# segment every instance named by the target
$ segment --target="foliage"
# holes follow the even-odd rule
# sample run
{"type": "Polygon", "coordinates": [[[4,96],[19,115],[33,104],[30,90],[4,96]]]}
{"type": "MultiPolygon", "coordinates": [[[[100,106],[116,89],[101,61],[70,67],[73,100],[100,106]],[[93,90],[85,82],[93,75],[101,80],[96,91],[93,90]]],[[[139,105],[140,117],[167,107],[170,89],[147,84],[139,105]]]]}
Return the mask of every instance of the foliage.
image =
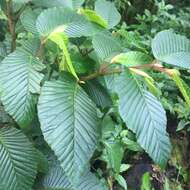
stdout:
{"type": "MultiPolygon", "coordinates": [[[[0,45],[0,99],[3,106],[3,116],[0,127],[0,189],[13,190],[39,189],[43,188],[49,190],[111,190],[115,184],[126,190],[128,186],[123,174],[131,167],[125,158],[126,154],[133,154],[137,152],[141,154],[147,154],[158,167],[165,168],[171,156],[172,147],[167,129],[167,117],[161,96],[162,92],[158,89],[154,80],[156,73],[162,74],[174,81],[181,92],[184,104],[189,108],[190,104],[190,90],[185,80],[180,77],[179,69],[186,70],[190,68],[190,39],[176,33],[171,29],[162,31],[156,30],[152,34],[148,33],[140,38],[141,27],[135,32],[130,32],[126,26],[118,29],[121,17],[114,3],[106,0],[97,0],[93,6],[94,10],[82,0],[63,1],[57,0],[46,1],[42,0],[10,0],[0,2],[1,7],[0,18],[3,24],[0,45]],[[146,42],[151,39],[151,45],[146,42]],[[8,29],[4,26],[8,25],[8,29]]],[[[146,173],[143,178],[142,189],[151,189],[150,176],[146,173]]],[[[173,7],[167,5],[167,10],[173,7]]]]}

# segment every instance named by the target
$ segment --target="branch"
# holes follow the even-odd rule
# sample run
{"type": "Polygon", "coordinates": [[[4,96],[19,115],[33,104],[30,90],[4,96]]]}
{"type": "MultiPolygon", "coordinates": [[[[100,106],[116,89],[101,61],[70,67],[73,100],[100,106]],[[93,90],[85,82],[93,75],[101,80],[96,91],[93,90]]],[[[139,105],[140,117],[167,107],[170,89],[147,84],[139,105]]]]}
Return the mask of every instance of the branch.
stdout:
{"type": "Polygon", "coordinates": [[[12,39],[11,44],[11,52],[13,52],[16,48],[16,37],[17,39],[15,28],[16,24],[13,18],[12,11],[12,1],[10,0],[6,2],[6,12],[8,20],[8,23],[9,29],[11,36],[12,39]]]}
{"type": "Polygon", "coordinates": [[[120,68],[115,69],[109,70],[98,71],[94,73],[87,76],[83,77],[80,78],[80,81],[87,81],[98,77],[103,76],[109,75],[116,74],[123,72],[124,70],[120,68]]]}
{"type": "MultiPolygon", "coordinates": [[[[123,72],[125,70],[120,68],[115,69],[111,69],[107,68],[113,63],[109,64],[111,63],[107,64],[102,64],[98,72],[97,70],[96,72],[84,77],[81,77],[80,81],[84,81],[84,82],[98,77],[101,76],[110,75],[123,72]]],[[[128,67],[129,69],[132,68],[139,69],[143,69],[147,68],[162,72],[170,76],[172,75],[171,69],[164,68],[157,60],[154,60],[151,64],[147,64],[138,66],[134,66],[128,67]]]]}
{"type": "Polygon", "coordinates": [[[12,40],[11,43],[11,52],[13,52],[16,48],[16,40],[17,36],[16,31],[16,25],[20,16],[26,7],[28,5],[25,5],[22,7],[21,8],[16,14],[13,14],[13,7],[12,0],[8,0],[10,1],[6,1],[6,13],[8,20],[8,25],[12,40]]]}

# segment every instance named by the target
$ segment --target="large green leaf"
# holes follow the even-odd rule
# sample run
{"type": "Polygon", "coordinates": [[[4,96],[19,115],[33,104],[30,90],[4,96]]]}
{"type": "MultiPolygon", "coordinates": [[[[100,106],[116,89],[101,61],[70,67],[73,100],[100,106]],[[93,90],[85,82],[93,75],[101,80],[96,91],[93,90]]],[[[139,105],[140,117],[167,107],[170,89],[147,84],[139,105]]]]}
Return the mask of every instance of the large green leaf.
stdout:
{"type": "Polygon", "coordinates": [[[78,176],[87,164],[93,153],[96,147],[97,142],[98,138],[98,125],[97,112],[94,103],[90,100],[88,96],[80,86],[72,79],[63,77],[61,80],[49,82],[46,82],[42,89],[41,95],[39,99],[38,109],[38,113],[41,124],[41,128],[45,139],[53,150],[61,163],[61,165],[67,175],[73,179],[78,176]]]}
{"type": "Polygon", "coordinates": [[[132,130],[136,134],[138,143],[141,145],[154,161],[162,167],[164,167],[170,155],[171,147],[168,135],[166,131],[166,114],[160,102],[150,93],[142,88],[138,82],[129,71],[120,75],[117,82],[117,92],[119,96],[119,111],[122,118],[126,123],[128,128],[132,130]]]}
{"type": "Polygon", "coordinates": [[[172,65],[190,69],[190,40],[189,40],[185,37],[174,33],[170,30],[159,32],[153,40],[152,43],[152,50],[155,57],[157,59],[161,61],[172,65]]]}
{"type": "Polygon", "coordinates": [[[21,47],[17,47],[17,50],[21,51],[25,53],[28,53],[32,55],[36,56],[37,53],[40,48],[40,42],[39,38],[35,37],[32,37],[32,38],[25,40],[27,39],[22,40],[20,43],[22,44],[21,47]]]}
{"type": "Polygon", "coordinates": [[[37,29],[41,36],[45,36],[45,37],[49,35],[53,32],[66,32],[64,33],[70,37],[74,37],[89,36],[93,35],[93,33],[97,31],[93,24],[90,23],[84,16],[80,15],[73,11],[69,9],[63,8],[52,8],[46,10],[41,13],[37,19],[36,23],[37,29]]]}
{"type": "Polygon", "coordinates": [[[37,161],[35,149],[32,146],[32,145],[26,137],[22,132],[14,128],[9,127],[5,127],[0,129],[0,184],[0,188],[4,184],[7,186],[6,190],[29,190],[32,186],[34,182],[36,176],[37,170],[37,161]]]}
{"type": "Polygon", "coordinates": [[[79,182],[76,186],[74,190],[108,190],[108,187],[105,185],[106,184],[102,182],[95,176],[96,175],[88,171],[87,171],[80,177],[79,182]]]}
{"type": "Polygon", "coordinates": [[[51,168],[48,173],[45,177],[43,184],[44,187],[49,190],[105,190],[109,189],[105,186],[105,184],[100,181],[94,174],[88,171],[84,172],[81,176],[80,175],[79,182],[73,186],[69,181],[69,180],[61,167],[57,164],[51,168]]]}
{"type": "Polygon", "coordinates": [[[106,32],[103,32],[99,33],[94,36],[93,37],[93,41],[92,39],[93,46],[95,50],[95,51],[100,59],[103,60],[110,57],[114,55],[122,52],[121,44],[110,34],[112,33],[106,32]]]}
{"type": "Polygon", "coordinates": [[[27,3],[31,1],[32,0],[13,0],[14,3],[27,3]]]}
{"type": "Polygon", "coordinates": [[[150,64],[152,62],[152,58],[148,55],[144,53],[136,51],[129,51],[129,52],[118,54],[120,55],[115,56],[112,60],[113,63],[119,63],[125,65],[127,67],[139,66],[141,65],[150,64]]]}
{"type": "Polygon", "coordinates": [[[104,0],[98,0],[97,2],[96,0],[95,6],[95,10],[99,16],[100,15],[108,24],[108,28],[112,28],[117,25],[120,21],[121,17],[114,4],[114,3],[104,0]]]}
{"type": "Polygon", "coordinates": [[[34,3],[39,6],[46,7],[66,7],[72,9],[76,9],[80,7],[84,2],[84,0],[47,0],[49,1],[45,0],[33,0],[33,4],[34,3]]]}
{"type": "Polygon", "coordinates": [[[72,190],[73,188],[68,178],[64,172],[62,167],[57,163],[53,165],[49,170],[47,174],[44,179],[43,184],[44,187],[49,190],[49,189],[52,190],[72,190]]]}
{"type": "Polygon", "coordinates": [[[39,13],[34,11],[31,9],[26,9],[22,14],[20,18],[21,22],[25,29],[26,30],[29,32],[34,33],[32,34],[38,35],[38,32],[36,26],[36,20],[38,16],[39,13]]]}
{"type": "Polygon", "coordinates": [[[40,92],[40,83],[43,77],[43,74],[39,73],[44,67],[44,65],[31,55],[25,52],[17,50],[5,58],[0,65],[1,74],[0,78],[2,89],[1,100],[4,106],[6,112],[8,112],[16,121],[21,127],[27,127],[32,120],[35,113],[36,95],[33,95],[40,92]]]}

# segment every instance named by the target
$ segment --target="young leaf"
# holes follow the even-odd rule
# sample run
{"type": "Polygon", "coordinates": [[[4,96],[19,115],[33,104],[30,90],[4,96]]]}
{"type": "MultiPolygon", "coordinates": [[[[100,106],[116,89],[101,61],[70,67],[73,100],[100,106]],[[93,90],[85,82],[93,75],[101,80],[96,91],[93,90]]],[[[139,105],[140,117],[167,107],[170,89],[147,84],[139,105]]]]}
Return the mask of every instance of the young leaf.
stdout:
{"type": "Polygon", "coordinates": [[[106,21],[103,19],[102,18],[102,17],[98,15],[95,11],[87,9],[81,9],[80,8],[79,13],[85,16],[88,20],[97,24],[98,24],[104,28],[107,28],[107,24],[108,25],[106,21]]]}
{"type": "Polygon", "coordinates": [[[132,130],[136,135],[138,143],[141,145],[154,161],[162,167],[165,166],[170,155],[171,147],[168,135],[166,131],[166,114],[161,104],[153,95],[142,88],[132,74],[128,71],[120,75],[117,82],[117,92],[119,96],[119,111],[122,118],[126,123],[128,128],[132,130]]]}
{"type": "Polygon", "coordinates": [[[114,63],[119,63],[125,65],[127,67],[138,66],[142,65],[149,64],[153,61],[151,57],[148,55],[144,53],[135,51],[128,51],[130,52],[120,54],[114,57],[111,62],[114,63]]]}
{"type": "Polygon", "coordinates": [[[127,187],[127,183],[125,179],[124,180],[123,176],[119,175],[116,175],[115,178],[119,184],[120,186],[124,188],[124,190],[125,190],[129,189],[127,187]]]}
{"type": "Polygon", "coordinates": [[[100,15],[108,24],[108,27],[109,29],[114,27],[115,26],[119,23],[121,18],[120,14],[117,10],[114,4],[114,3],[104,0],[98,0],[97,2],[96,0],[95,6],[95,10],[99,16],[100,15]]]}
{"type": "Polygon", "coordinates": [[[128,164],[121,164],[120,171],[120,173],[125,172],[128,170],[130,170],[128,169],[132,166],[128,164]]]}
{"type": "Polygon", "coordinates": [[[123,136],[122,141],[126,146],[126,148],[130,150],[139,152],[143,150],[142,149],[140,145],[136,142],[126,137],[124,137],[123,136]]]}
{"type": "Polygon", "coordinates": [[[106,154],[106,160],[108,164],[108,168],[112,168],[117,174],[119,174],[122,160],[123,159],[124,151],[122,144],[118,141],[113,141],[115,142],[110,141],[106,141],[104,142],[106,154]]]}
{"type": "Polygon", "coordinates": [[[40,93],[40,83],[42,80],[44,75],[38,72],[44,69],[44,65],[40,61],[29,54],[19,50],[17,50],[8,56],[2,61],[0,65],[1,75],[0,77],[2,89],[1,100],[5,108],[5,111],[9,113],[16,121],[21,127],[27,127],[33,119],[36,110],[35,107],[37,100],[36,94],[40,93]]]}
{"type": "Polygon", "coordinates": [[[152,42],[152,50],[155,57],[157,59],[161,61],[172,65],[181,67],[185,68],[190,69],[190,40],[189,40],[185,37],[174,33],[170,30],[166,30],[161,32],[156,35],[152,42]]]}
{"type": "Polygon", "coordinates": [[[141,190],[152,190],[151,185],[150,172],[149,174],[148,172],[144,174],[142,178],[142,181],[141,190]]]}
{"type": "Polygon", "coordinates": [[[190,107],[190,89],[188,85],[183,80],[180,76],[180,74],[178,70],[173,70],[172,73],[171,77],[175,82],[181,92],[181,93],[183,96],[188,106],[190,107]]]}
{"type": "Polygon", "coordinates": [[[35,149],[32,146],[32,145],[26,137],[22,132],[14,128],[10,127],[6,127],[4,128],[0,128],[0,183],[0,187],[4,185],[4,183],[7,187],[6,190],[23,190],[30,189],[32,186],[36,177],[37,171],[37,161],[35,149]]]}
{"type": "MultiPolygon", "coordinates": [[[[73,66],[69,52],[67,46],[67,42],[68,40],[66,35],[63,34],[65,33],[54,33],[53,31],[49,37],[49,39],[56,43],[60,48],[63,52],[64,58],[63,56],[63,60],[66,60],[67,68],[70,73],[78,80],[79,79],[77,75],[73,66]]],[[[60,65],[60,70],[62,71],[64,70],[64,66],[60,65]]],[[[62,61],[61,63],[63,63],[62,61]]]]}
{"type": "Polygon", "coordinates": [[[60,162],[62,167],[67,175],[74,180],[74,177],[78,176],[87,164],[93,153],[96,147],[99,134],[98,129],[98,121],[96,107],[84,91],[77,83],[77,82],[70,78],[66,79],[64,76],[62,79],[57,81],[47,82],[45,84],[42,88],[41,94],[39,99],[38,110],[39,119],[41,124],[41,128],[45,139],[54,151],[60,162]]]}

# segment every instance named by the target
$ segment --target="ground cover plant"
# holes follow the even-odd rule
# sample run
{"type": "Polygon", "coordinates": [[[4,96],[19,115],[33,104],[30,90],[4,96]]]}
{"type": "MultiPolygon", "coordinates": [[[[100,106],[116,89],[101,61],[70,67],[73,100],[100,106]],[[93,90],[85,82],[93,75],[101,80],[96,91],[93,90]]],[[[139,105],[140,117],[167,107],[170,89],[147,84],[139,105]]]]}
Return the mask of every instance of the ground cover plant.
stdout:
{"type": "MultiPolygon", "coordinates": [[[[129,1],[120,1],[112,2],[104,0],[98,0],[94,2],[81,0],[62,1],[58,0],[0,0],[0,7],[0,139],[0,189],[5,190],[105,190],[139,189],[143,190],[162,189],[173,189],[172,185],[179,189],[188,188],[188,166],[182,167],[178,161],[186,158],[173,156],[172,150],[181,150],[175,148],[177,139],[170,137],[167,128],[167,120],[171,120],[171,114],[180,119],[177,129],[179,131],[184,130],[184,134],[188,135],[190,99],[190,90],[188,76],[190,65],[190,41],[186,35],[189,25],[188,21],[181,22],[179,18],[174,25],[174,14],[167,13],[174,7],[163,2],[154,2],[158,12],[144,11],[143,15],[136,15],[136,21],[129,26],[123,19],[124,14],[120,13],[124,5],[132,6],[129,1]],[[135,176],[131,169],[136,160],[148,161],[149,170],[142,172],[143,168],[137,173],[141,173],[139,182],[133,187],[130,182],[134,180],[135,176]],[[174,167],[178,171],[175,183],[163,172],[169,167],[174,167]],[[169,87],[174,89],[172,99],[169,87]],[[154,26],[155,21],[160,25],[154,26]]],[[[178,13],[178,17],[188,18],[188,14],[182,11],[178,13]]],[[[189,142],[178,143],[182,147],[189,142]]]]}

